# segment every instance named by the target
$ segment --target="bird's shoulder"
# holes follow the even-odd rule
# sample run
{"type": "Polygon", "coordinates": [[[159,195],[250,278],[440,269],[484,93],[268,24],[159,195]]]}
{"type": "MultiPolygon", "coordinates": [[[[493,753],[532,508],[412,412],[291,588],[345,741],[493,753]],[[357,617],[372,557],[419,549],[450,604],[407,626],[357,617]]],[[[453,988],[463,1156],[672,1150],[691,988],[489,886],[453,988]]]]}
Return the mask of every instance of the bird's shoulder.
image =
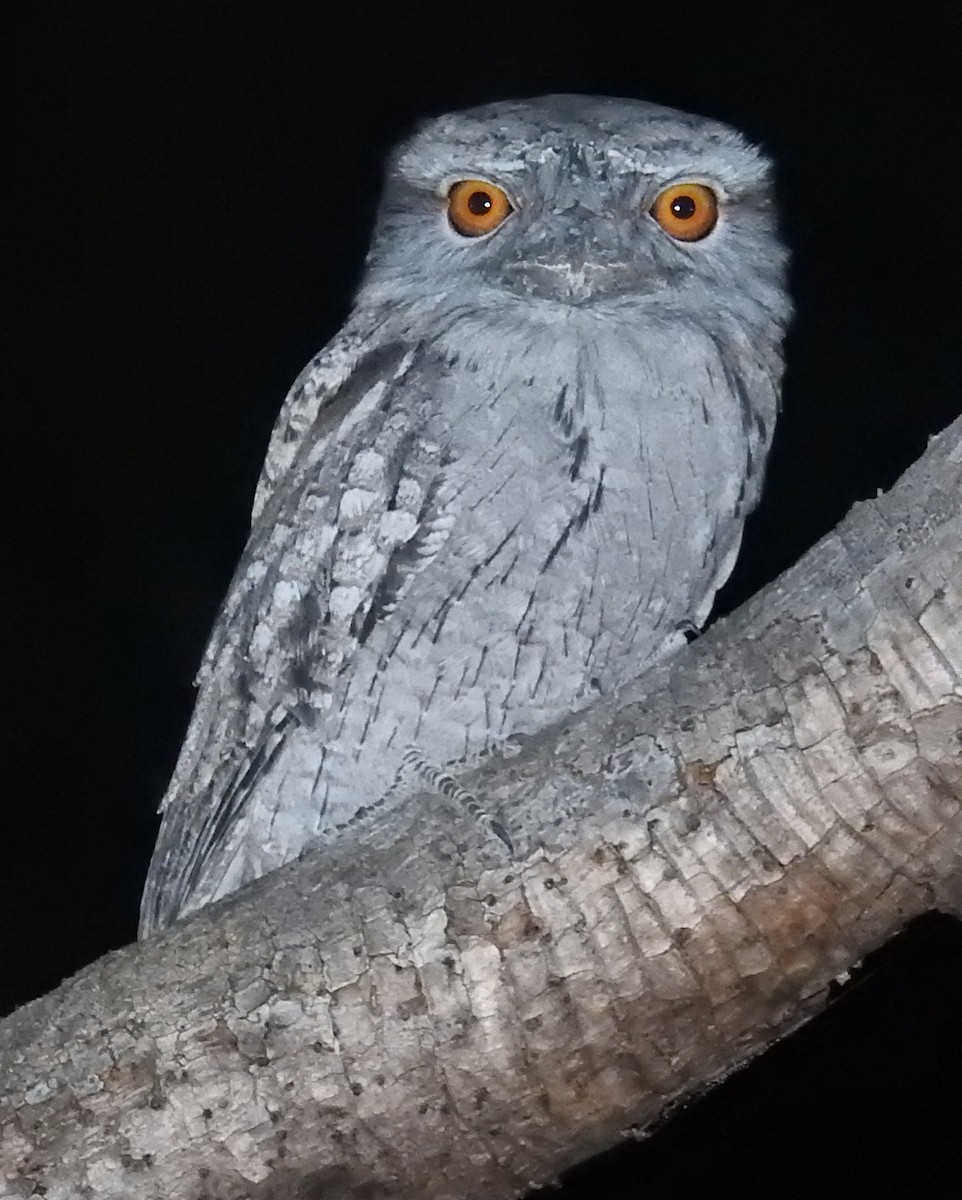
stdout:
{"type": "Polygon", "coordinates": [[[359,373],[362,379],[375,381],[379,370],[389,379],[403,358],[403,350],[383,313],[364,309],[353,312],[338,333],[309,361],[294,381],[276,418],[255,492],[252,513],[252,526],[256,524],[281,479],[287,475],[309,439],[314,455],[321,454],[346,411],[359,397],[359,389],[353,385],[359,373]]]}

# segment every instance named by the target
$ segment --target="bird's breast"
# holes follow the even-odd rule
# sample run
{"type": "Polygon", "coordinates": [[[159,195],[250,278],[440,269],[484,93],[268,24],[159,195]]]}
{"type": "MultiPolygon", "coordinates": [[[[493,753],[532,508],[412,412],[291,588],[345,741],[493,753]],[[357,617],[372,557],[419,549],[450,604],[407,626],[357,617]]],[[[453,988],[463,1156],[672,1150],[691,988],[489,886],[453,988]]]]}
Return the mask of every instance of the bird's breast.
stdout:
{"type": "Polygon", "coordinates": [[[429,433],[445,446],[445,491],[449,532],[442,552],[410,582],[398,605],[369,642],[353,695],[370,688],[369,708],[380,715],[396,693],[403,712],[398,736],[444,744],[447,758],[469,754],[513,732],[537,728],[634,676],[667,646],[674,644],[714,584],[720,558],[733,537],[732,511],[745,456],[736,436],[722,436],[703,415],[711,398],[676,385],[669,372],[646,363],[636,347],[572,338],[549,343],[537,337],[473,339],[471,355],[455,350],[429,433]]]}

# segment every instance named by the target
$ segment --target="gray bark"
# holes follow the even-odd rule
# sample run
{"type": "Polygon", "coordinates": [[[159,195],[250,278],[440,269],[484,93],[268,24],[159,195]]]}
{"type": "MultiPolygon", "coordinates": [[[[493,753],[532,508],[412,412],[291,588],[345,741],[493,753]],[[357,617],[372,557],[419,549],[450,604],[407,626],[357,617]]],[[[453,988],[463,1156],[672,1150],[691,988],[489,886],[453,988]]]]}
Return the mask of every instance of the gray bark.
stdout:
{"type": "Polygon", "coordinates": [[[832,980],[926,909],[962,913],[962,421],[955,422],[887,496],[857,506],[840,528],[743,609],[638,683],[468,777],[469,785],[512,831],[514,858],[470,817],[430,797],[370,815],[336,841],[156,939],[111,954],[0,1025],[0,1180],[8,1196],[197,1199],[379,1197],[507,1197],[648,1126],[669,1105],[720,1078],[818,1010],[832,980]]]}

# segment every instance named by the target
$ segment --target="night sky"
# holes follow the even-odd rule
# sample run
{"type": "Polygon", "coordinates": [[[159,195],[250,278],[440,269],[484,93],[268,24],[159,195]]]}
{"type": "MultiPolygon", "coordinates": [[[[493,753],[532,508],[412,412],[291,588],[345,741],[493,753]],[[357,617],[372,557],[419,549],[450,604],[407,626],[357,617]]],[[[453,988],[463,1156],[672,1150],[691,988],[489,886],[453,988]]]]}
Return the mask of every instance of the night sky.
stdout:
{"type": "MultiPolygon", "coordinates": [[[[155,814],[192,706],[192,675],[245,537],[251,497],[273,419],[291,380],[341,324],[363,260],[385,148],[421,116],[492,99],[561,91],[637,96],[717,116],[740,126],[775,154],[798,313],[788,342],[785,396],[766,492],[721,605],[730,609],[784,569],[838,521],[854,501],[888,487],[962,407],[960,105],[962,22],[956,2],[917,6],[912,20],[858,22],[850,8],[760,5],[734,22],[731,6],[509,4],[399,4],[362,18],[363,4],[70,2],[32,4],[4,35],[14,96],[4,191],[14,193],[3,276],[13,306],[5,324],[5,441],[14,502],[8,617],[8,783],[4,790],[0,1004],[6,1012],[134,936],[138,899],[156,829],[155,814]]],[[[962,1123],[962,925],[933,916],[880,952],[822,1018],[678,1116],[650,1141],[580,1172],[561,1196],[959,1196],[962,1123]]]]}

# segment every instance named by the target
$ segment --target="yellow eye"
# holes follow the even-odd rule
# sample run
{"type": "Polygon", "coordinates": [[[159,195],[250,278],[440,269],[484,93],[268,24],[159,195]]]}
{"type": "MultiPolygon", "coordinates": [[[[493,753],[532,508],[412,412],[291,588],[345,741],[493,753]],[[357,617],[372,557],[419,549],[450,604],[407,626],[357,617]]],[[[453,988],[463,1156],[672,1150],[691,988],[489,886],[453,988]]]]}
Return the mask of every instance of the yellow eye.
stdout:
{"type": "Polygon", "coordinates": [[[687,242],[696,241],[708,235],[715,226],[718,216],[718,204],[716,194],[705,185],[694,183],[679,183],[669,187],[659,194],[649,212],[662,228],[674,239],[687,242]]]}
{"type": "Polygon", "coordinates": [[[465,179],[454,184],[448,194],[448,216],[451,224],[456,231],[466,237],[477,237],[491,232],[499,226],[514,209],[503,190],[489,182],[477,179],[465,179]]]}

